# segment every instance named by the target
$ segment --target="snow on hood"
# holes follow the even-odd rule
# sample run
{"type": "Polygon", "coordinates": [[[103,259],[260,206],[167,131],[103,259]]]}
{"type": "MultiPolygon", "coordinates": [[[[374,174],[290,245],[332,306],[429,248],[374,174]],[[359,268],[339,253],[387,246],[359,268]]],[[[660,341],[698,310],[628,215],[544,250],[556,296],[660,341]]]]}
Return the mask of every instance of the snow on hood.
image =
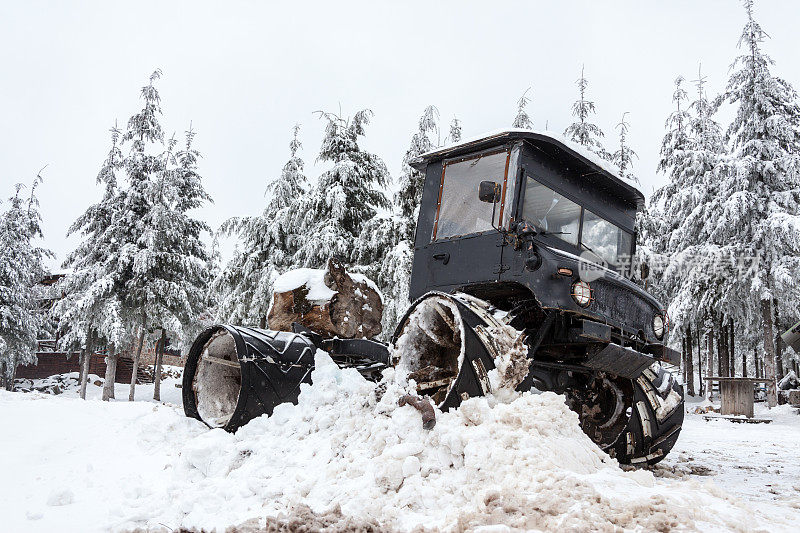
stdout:
{"type": "Polygon", "coordinates": [[[509,133],[530,133],[550,138],[562,144],[604,170],[630,185],[637,186],[635,182],[623,176],[621,172],[617,166],[611,162],[603,159],[593,152],[582,145],[571,140],[556,132],[545,130],[534,130],[518,128],[507,128],[489,131],[473,137],[462,139],[461,141],[440,147],[420,155],[419,157],[424,158],[442,152],[449,151],[455,148],[484,140],[490,138],[500,136],[509,133]]]}
{"type": "Polygon", "coordinates": [[[165,470],[163,482],[142,489],[126,485],[125,492],[131,501],[116,507],[115,528],[155,527],[159,524],[220,531],[229,525],[308,508],[320,515],[341,513],[358,520],[377,521],[385,528],[408,530],[418,526],[463,531],[498,523],[525,530],[663,530],[667,524],[710,530],[738,527],[752,518],[752,510],[712,486],[688,482],[674,485],[656,480],[649,471],[625,472],[581,432],[576,414],[568,409],[562,396],[551,393],[523,393],[503,403],[492,397],[469,398],[456,411],[436,412],[437,424],[430,432],[422,429],[420,413],[410,406],[398,407],[398,398],[407,392],[407,385],[397,378],[393,369],[386,370],[380,386],[367,381],[354,369],[341,369],[323,352],[317,353],[312,385],[303,384],[298,405],[280,404],[271,417],[260,416],[232,435],[216,428],[187,439],[185,432],[173,437],[165,426],[162,434],[181,452],[165,470]]]}

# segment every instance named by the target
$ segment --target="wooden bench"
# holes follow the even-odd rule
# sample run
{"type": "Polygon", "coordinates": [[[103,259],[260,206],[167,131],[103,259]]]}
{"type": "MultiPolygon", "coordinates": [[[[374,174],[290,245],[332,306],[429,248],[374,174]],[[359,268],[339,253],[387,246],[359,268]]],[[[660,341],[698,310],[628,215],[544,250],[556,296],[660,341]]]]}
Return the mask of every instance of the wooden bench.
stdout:
{"type": "Polygon", "coordinates": [[[754,417],[754,385],[764,381],[764,379],[740,377],[714,377],[713,376],[703,378],[709,382],[719,382],[721,401],[720,415],[743,415],[749,418],[754,417]]]}

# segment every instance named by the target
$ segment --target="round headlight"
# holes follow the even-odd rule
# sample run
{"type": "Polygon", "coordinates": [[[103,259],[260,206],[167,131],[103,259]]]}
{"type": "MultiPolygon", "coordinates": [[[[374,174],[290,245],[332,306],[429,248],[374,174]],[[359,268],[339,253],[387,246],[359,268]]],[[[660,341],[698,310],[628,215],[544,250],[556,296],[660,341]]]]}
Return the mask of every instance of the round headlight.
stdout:
{"type": "Polygon", "coordinates": [[[660,314],[656,314],[653,318],[653,330],[655,335],[658,339],[662,339],[665,333],[666,325],[664,317],[660,314]]]}
{"type": "Polygon", "coordinates": [[[575,302],[582,307],[588,306],[592,300],[592,290],[590,286],[587,282],[581,280],[576,282],[572,286],[572,290],[571,294],[575,302]]]}

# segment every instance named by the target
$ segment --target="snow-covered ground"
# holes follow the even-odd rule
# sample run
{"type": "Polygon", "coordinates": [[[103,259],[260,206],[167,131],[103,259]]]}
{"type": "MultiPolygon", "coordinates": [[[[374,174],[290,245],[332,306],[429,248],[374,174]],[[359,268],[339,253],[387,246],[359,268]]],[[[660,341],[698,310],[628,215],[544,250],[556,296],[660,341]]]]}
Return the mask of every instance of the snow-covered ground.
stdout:
{"type": "MultiPolygon", "coordinates": [[[[431,431],[422,430],[419,413],[409,406],[396,407],[403,388],[391,379],[380,393],[354,371],[343,371],[324,358],[318,358],[313,387],[304,387],[299,406],[281,405],[272,417],[256,419],[233,436],[184,417],[174,379],[163,384],[164,398],[173,403],[98,401],[99,388],[89,390],[94,400],[81,401],[70,391],[57,395],[0,392],[0,472],[0,514],[6,531],[45,531],[168,530],[184,527],[211,530],[255,520],[263,525],[265,518],[284,512],[306,522],[314,518],[355,526],[370,523],[404,531],[418,525],[435,528],[505,530],[486,526],[503,523],[513,528],[540,530],[620,530],[794,531],[800,509],[800,417],[787,407],[760,414],[773,420],[769,425],[734,424],[726,421],[706,422],[701,415],[689,414],[676,450],[655,471],[624,471],[586,438],[560,396],[528,393],[504,404],[491,398],[470,398],[458,411],[437,414],[437,426],[431,431]]],[[[152,385],[137,388],[142,400],[152,397],[152,385]]],[[[117,398],[127,398],[127,386],[118,386],[117,398]]]]}

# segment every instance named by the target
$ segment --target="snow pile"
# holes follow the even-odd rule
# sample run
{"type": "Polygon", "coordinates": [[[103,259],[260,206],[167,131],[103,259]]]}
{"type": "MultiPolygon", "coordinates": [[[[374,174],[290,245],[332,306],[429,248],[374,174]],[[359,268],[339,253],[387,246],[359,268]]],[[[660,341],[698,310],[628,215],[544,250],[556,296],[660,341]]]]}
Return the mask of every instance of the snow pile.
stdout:
{"type": "Polygon", "coordinates": [[[778,382],[777,387],[780,390],[789,390],[795,388],[800,388],[800,381],[794,371],[792,369],[778,382]]]}
{"type": "MultiPolygon", "coordinates": [[[[78,372],[70,372],[68,373],[58,374],[43,378],[32,379],[26,378],[21,378],[15,379],[14,386],[14,391],[23,392],[31,392],[33,391],[56,395],[61,394],[66,391],[78,390],[80,386],[79,376],[78,372]]],[[[94,374],[88,374],[88,383],[102,382],[102,378],[94,374]]]]}
{"type": "Polygon", "coordinates": [[[158,526],[224,529],[227,525],[311,509],[315,516],[343,515],[359,521],[405,530],[421,525],[447,529],[463,529],[500,523],[516,528],[547,530],[615,528],[661,530],[677,527],[739,528],[755,513],[740,502],[727,500],[718,490],[688,481],[677,487],[658,481],[647,471],[622,472],[615,461],[598,449],[580,430],[577,416],[567,408],[562,397],[551,393],[519,395],[506,404],[493,397],[470,398],[457,410],[438,414],[434,430],[422,430],[419,412],[409,406],[397,407],[397,399],[408,391],[390,368],[378,388],[352,369],[340,370],[325,353],[318,352],[312,386],[304,384],[298,406],[283,404],[271,416],[257,418],[233,435],[216,428],[184,441],[165,481],[142,492],[131,486],[126,492],[136,496],[116,509],[112,524],[129,528],[158,526]]]}

